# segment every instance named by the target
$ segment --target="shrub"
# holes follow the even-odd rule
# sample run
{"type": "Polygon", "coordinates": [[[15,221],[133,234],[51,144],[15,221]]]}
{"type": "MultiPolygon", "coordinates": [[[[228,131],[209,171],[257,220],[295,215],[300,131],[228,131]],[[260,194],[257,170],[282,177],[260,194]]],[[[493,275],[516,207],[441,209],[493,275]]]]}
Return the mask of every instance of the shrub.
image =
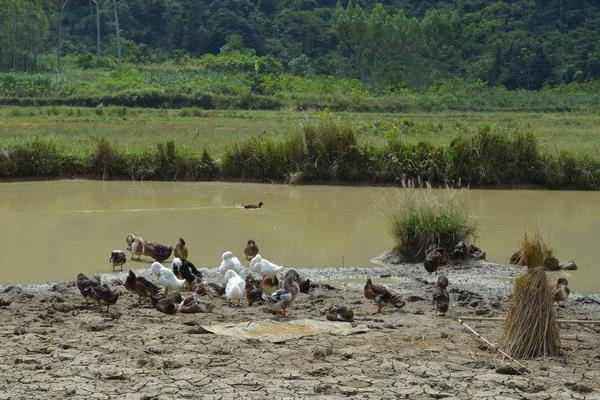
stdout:
{"type": "Polygon", "coordinates": [[[113,145],[111,145],[106,139],[102,138],[98,141],[98,145],[95,153],[92,153],[88,162],[88,174],[92,176],[100,176],[104,179],[108,179],[110,177],[120,177],[125,176],[126,170],[126,166],[122,156],[117,152],[113,145]]]}
{"type": "Polygon", "coordinates": [[[350,125],[331,121],[327,121],[314,125],[308,125],[304,127],[304,138],[306,149],[306,159],[304,165],[304,172],[307,179],[312,180],[330,180],[353,181],[359,180],[368,176],[368,166],[367,159],[359,148],[354,130],[350,125]]]}
{"type": "Polygon", "coordinates": [[[176,159],[175,148],[175,144],[173,140],[163,143],[157,143],[157,153],[156,157],[157,163],[157,175],[164,180],[177,180],[180,170],[176,159]]]}
{"type": "Polygon", "coordinates": [[[450,192],[445,200],[440,203],[434,199],[431,191],[427,191],[421,199],[407,192],[406,197],[389,216],[389,224],[391,232],[396,242],[395,251],[402,255],[407,262],[423,262],[425,250],[432,244],[449,249],[454,248],[459,241],[469,239],[475,234],[476,226],[472,220],[459,205],[454,193],[450,192]]]}
{"type": "Polygon", "coordinates": [[[62,173],[61,164],[63,159],[60,148],[56,142],[52,140],[42,140],[37,138],[13,149],[10,154],[13,165],[13,174],[17,177],[49,177],[60,176],[62,173]]]}
{"type": "Polygon", "coordinates": [[[453,180],[461,180],[466,183],[480,185],[526,183],[535,183],[542,179],[539,172],[541,168],[537,139],[532,134],[517,134],[513,136],[509,136],[491,132],[490,127],[485,127],[472,137],[459,137],[451,141],[446,154],[449,177],[453,180]]]}
{"type": "Polygon", "coordinates": [[[447,178],[446,173],[447,167],[443,149],[435,147],[429,143],[423,142],[416,144],[406,144],[396,139],[391,139],[381,151],[373,150],[368,153],[372,154],[371,161],[374,181],[389,183],[399,183],[405,180],[409,180],[434,183],[435,182],[444,182],[447,178]]]}
{"type": "Polygon", "coordinates": [[[286,146],[273,139],[268,138],[263,135],[258,135],[250,138],[240,144],[237,144],[224,153],[222,165],[222,174],[226,177],[248,179],[255,179],[261,181],[283,180],[286,176],[290,165],[285,156],[284,150],[286,146]]]}

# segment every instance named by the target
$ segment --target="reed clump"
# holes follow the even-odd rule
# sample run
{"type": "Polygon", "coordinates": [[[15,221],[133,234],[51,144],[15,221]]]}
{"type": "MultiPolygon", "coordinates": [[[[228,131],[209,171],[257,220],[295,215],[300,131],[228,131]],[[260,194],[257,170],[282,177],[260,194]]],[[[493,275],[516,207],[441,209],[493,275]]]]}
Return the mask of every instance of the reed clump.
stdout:
{"type": "MultiPolygon", "coordinates": [[[[538,185],[550,188],[600,189],[600,158],[570,152],[550,153],[543,151],[535,137],[529,134],[505,134],[484,128],[476,135],[455,138],[449,145],[435,145],[426,142],[408,143],[397,137],[389,137],[385,144],[360,143],[360,129],[339,120],[327,118],[317,123],[306,124],[301,131],[282,137],[263,134],[252,136],[225,149],[218,159],[194,146],[183,147],[171,140],[159,143],[149,142],[147,150],[133,151],[100,138],[97,147],[88,152],[75,150],[68,142],[36,138],[14,143],[0,141],[0,149],[11,156],[0,159],[0,176],[11,178],[70,177],[87,177],[111,179],[197,180],[227,178],[271,182],[350,182],[379,183],[400,185],[403,181],[410,180],[443,186],[527,185],[538,185]]],[[[116,107],[97,107],[94,112],[127,117],[137,111],[116,107]]]]}
{"type": "Polygon", "coordinates": [[[522,264],[527,266],[528,270],[516,278],[505,324],[503,336],[501,340],[501,346],[504,351],[513,357],[520,358],[531,358],[555,355],[559,354],[560,348],[560,336],[559,327],[556,321],[553,305],[552,287],[543,268],[544,260],[548,249],[539,234],[532,238],[525,235],[520,250],[522,264]]]}
{"type": "Polygon", "coordinates": [[[447,188],[440,199],[435,197],[430,189],[420,193],[412,191],[407,191],[395,209],[389,215],[388,223],[392,234],[396,242],[394,250],[406,262],[422,262],[425,257],[425,250],[432,244],[442,247],[448,250],[452,249],[461,241],[467,241],[475,236],[476,225],[459,202],[460,190],[447,188]]]}
{"type": "Polygon", "coordinates": [[[348,125],[327,121],[318,124],[304,126],[302,134],[294,134],[283,140],[279,140],[261,135],[253,136],[241,143],[233,146],[225,152],[221,168],[224,177],[260,180],[261,181],[287,181],[292,174],[301,176],[303,181],[359,181],[368,179],[368,158],[358,144],[354,129],[348,125]]]}

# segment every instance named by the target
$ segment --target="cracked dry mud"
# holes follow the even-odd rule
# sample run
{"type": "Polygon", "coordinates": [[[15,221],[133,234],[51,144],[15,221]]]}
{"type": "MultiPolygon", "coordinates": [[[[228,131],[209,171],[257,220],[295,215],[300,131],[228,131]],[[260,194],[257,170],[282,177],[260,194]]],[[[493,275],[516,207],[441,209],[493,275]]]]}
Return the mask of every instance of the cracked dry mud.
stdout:
{"type": "MultiPolygon", "coordinates": [[[[460,315],[504,316],[512,269],[487,263],[466,269],[445,271],[451,282],[451,309],[447,317],[435,317],[430,302],[432,276],[426,276],[418,266],[334,269],[298,269],[314,281],[327,280],[342,290],[336,291],[321,287],[301,295],[290,310],[290,319],[309,318],[325,320],[324,311],[330,304],[344,304],[353,307],[356,322],[369,326],[369,332],[352,336],[311,336],[278,344],[254,340],[242,340],[202,333],[201,325],[277,318],[257,306],[230,308],[223,299],[210,299],[216,306],[213,313],[164,315],[147,306],[137,307],[137,297],[126,292],[113,276],[113,286],[123,294],[109,314],[95,307],[84,308],[79,294],[72,283],[23,287],[0,287],[0,333],[3,339],[0,348],[0,399],[155,399],[198,398],[208,399],[321,398],[359,398],[562,399],[600,399],[600,325],[561,325],[564,356],[523,361],[532,371],[518,375],[508,362],[502,360],[483,346],[455,320],[460,315]],[[385,309],[383,315],[373,315],[376,307],[363,297],[361,280],[368,275],[411,299],[402,310],[385,309]]],[[[562,318],[599,319],[600,309],[597,297],[574,295],[558,313],[562,318]]],[[[503,327],[500,322],[468,322],[492,342],[498,342],[503,327]]]]}

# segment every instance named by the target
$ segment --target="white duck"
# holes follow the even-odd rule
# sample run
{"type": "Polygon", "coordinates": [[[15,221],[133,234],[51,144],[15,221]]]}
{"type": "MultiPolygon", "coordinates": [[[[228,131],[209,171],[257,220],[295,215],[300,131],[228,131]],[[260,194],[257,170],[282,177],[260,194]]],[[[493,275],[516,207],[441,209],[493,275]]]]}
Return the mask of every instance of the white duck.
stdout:
{"type": "Polygon", "coordinates": [[[158,279],[158,283],[166,289],[166,293],[169,289],[174,291],[179,290],[185,285],[186,281],[185,279],[181,280],[177,278],[173,271],[165,267],[158,262],[154,262],[151,266],[151,271],[154,276],[158,279]]]}
{"type": "Polygon", "coordinates": [[[267,260],[262,258],[260,254],[258,254],[250,261],[250,270],[254,272],[258,273],[263,277],[270,277],[276,275],[284,267],[274,264],[267,260]]]}
{"type": "Polygon", "coordinates": [[[231,269],[225,272],[226,287],[225,290],[225,294],[230,306],[232,301],[237,301],[237,305],[239,306],[240,300],[245,294],[245,281],[240,277],[236,271],[231,269]]]}
{"type": "Polygon", "coordinates": [[[218,268],[218,271],[223,277],[227,271],[231,270],[235,271],[239,275],[242,271],[242,267],[241,263],[238,258],[234,256],[234,254],[230,251],[225,251],[222,256],[222,262],[218,268]]]}

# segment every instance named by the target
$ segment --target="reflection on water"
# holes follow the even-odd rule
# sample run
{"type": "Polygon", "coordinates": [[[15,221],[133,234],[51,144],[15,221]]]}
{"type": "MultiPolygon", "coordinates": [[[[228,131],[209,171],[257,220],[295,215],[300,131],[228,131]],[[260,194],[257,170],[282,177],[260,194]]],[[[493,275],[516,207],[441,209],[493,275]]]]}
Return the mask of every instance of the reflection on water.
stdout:
{"type": "MultiPolygon", "coordinates": [[[[111,250],[125,247],[125,236],[131,232],[148,240],[173,245],[180,235],[187,241],[191,261],[200,266],[217,266],[224,251],[231,250],[241,257],[245,242],[250,238],[256,240],[262,255],[275,263],[293,266],[365,266],[369,260],[392,246],[385,220],[385,210],[394,203],[403,189],[382,187],[298,186],[225,183],[105,182],[73,180],[0,184],[0,242],[4,251],[0,282],[39,282],[72,278],[80,271],[87,273],[111,271],[108,258],[111,250]],[[235,205],[263,201],[266,207],[259,210],[246,210],[235,205]]],[[[523,232],[539,229],[561,260],[574,259],[581,269],[567,273],[573,289],[583,292],[598,291],[600,284],[594,262],[600,255],[600,250],[594,241],[600,235],[600,215],[595,208],[600,199],[600,192],[471,190],[462,197],[478,224],[478,244],[487,251],[489,261],[504,262],[517,247],[523,232]]],[[[124,267],[139,269],[148,264],[129,261],[124,267]]]]}

